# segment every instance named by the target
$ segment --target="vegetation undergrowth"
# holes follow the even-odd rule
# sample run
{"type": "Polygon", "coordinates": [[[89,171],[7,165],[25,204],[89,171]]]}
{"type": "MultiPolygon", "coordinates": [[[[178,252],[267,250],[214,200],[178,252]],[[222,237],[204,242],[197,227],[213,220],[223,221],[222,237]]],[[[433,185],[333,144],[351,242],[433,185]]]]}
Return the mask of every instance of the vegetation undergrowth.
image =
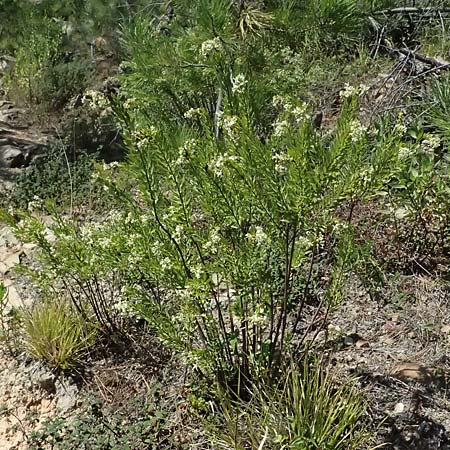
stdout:
{"type": "Polygon", "coordinates": [[[371,434],[364,424],[367,419],[367,406],[361,394],[350,382],[340,385],[327,374],[318,362],[304,363],[304,368],[300,369],[293,363],[285,369],[280,381],[275,387],[259,381],[252,387],[251,401],[245,402],[222,401],[224,423],[216,429],[216,438],[215,443],[219,448],[241,450],[249,448],[256,449],[301,449],[307,450],[322,449],[345,450],[359,449],[368,444],[371,434]]]}
{"type": "Polygon", "coordinates": [[[56,301],[52,300],[46,300],[23,312],[23,337],[25,349],[31,356],[44,361],[54,368],[69,371],[82,365],[84,353],[94,341],[95,331],[90,323],[86,323],[82,318],[73,311],[73,307],[67,302],[63,300],[56,301]]]}

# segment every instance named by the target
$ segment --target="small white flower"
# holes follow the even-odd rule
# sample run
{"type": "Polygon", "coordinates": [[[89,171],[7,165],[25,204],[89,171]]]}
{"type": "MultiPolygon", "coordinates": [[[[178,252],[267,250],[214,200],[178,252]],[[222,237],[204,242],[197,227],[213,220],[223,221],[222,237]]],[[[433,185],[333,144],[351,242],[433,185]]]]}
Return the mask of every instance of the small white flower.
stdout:
{"type": "Polygon", "coordinates": [[[365,84],[360,84],[359,89],[359,95],[361,96],[365,94],[369,91],[370,87],[365,84]]]}
{"type": "Polygon", "coordinates": [[[258,245],[260,245],[267,240],[267,234],[266,234],[261,226],[257,226],[256,228],[255,226],[255,231],[251,233],[247,233],[246,237],[249,241],[258,245]]]}
{"type": "Polygon", "coordinates": [[[184,113],[184,117],[188,119],[196,119],[201,117],[202,113],[202,109],[200,108],[192,108],[190,109],[184,113]]]}
{"type": "Polygon", "coordinates": [[[82,98],[82,104],[87,106],[93,110],[105,109],[108,105],[108,101],[104,94],[98,91],[92,90],[87,90],[82,98]]]}
{"type": "Polygon", "coordinates": [[[309,107],[305,104],[301,104],[303,105],[293,107],[291,113],[293,116],[297,124],[310,120],[311,117],[307,110],[308,108],[309,107]]]}
{"type": "Polygon", "coordinates": [[[243,74],[238,74],[234,79],[232,83],[232,93],[237,94],[243,94],[245,90],[245,86],[246,86],[248,82],[243,74]]]}
{"type": "Polygon", "coordinates": [[[198,266],[194,268],[192,272],[193,272],[194,276],[199,279],[200,278],[201,278],[204,273],[204,271],[202,267],[200,266],[198,266]]]}
{"type": "Polygon", "coordinates": [[[219,155],[217,159],[211,162],[209,166],[215,175],[219,177],[223,175],[223,170],[225,166],[228,162],[235,162],[240,161],[240,158],[234,155],[228,155],[228,153],[226,153],[222,155],[219,155]]]}
{"type": "Polygon", "coordinates": [[[289,124],[286,119],[281,121],[279,121],[275,122],[274,127],[273,136],[276,137],[281,137],[285,135],[288,132],[289,128],[289,124]]]}
{"type": "Polygon", "coordinates": [[[350,126],[350,130],[349,134],[352,142],[355,143],[361,141],[367,132],[367,127],[363,125],[357,120],[356,119],[351,122],[350,126]]]}
{"type": "Polygon", "coordinates": [[[164,257],[160,262],[161,268],[164,270],[170,270],[172,267],[172,262],[169,257],[164,257]]]}
{"type": "Polygon", "coordinates": [[[221,231],[219,229],[215,229],[211,234],[208,241],[202,247],[206,250],[212,250],[212,251],[216,250],[217,246],[219,243],[221,239],[219,231],[221,231]]]}
{"type": "Polygon", "coordinates": [[[287,172],[289,163],[293,161],[293,157],[292,159],[287,153],[277,153],[272,156],[272,158],[275,163],[275,171],[282,174],[287,172]]]}
{"type": "Polygon", "coordinates": [[[284,107],[284,99],[283,97],[279,95],[275,95],[272,100],[272,102],[273,106],[277,108],[282,107],[284,107]]]}
{"type": "Polygon", "coordinates": [[[222,48],[222,45],[219,37],[215,37],[214,39],[204,41],[201,45],[200,52],[200,53],[203,58],[208,58],[212,53],[216,52],[220,52],[222,48]]]}
{"type": "Polygon", "coordinates": [[[341,98],[349,98],[359,94],[359,92],[358,87],[352,86],[348,83],[345,83],[343,91],[342,89],[339,94],[341,98]]]}
{"type": "Polygon", "coordinates": [[[426,139],[424,139],[421,143],[421,145],[424,151],[428,152],[432,152],[441,145],[441,139],[438,137],[440,136],[428,134],[426,139]]]}
{"type": "Polygon", "coordinates": [[[407,147],[400,147],[398,150],[398,157],[400,160],[408,158],[408,157],[412,152],[413,151],[409,148],[407,147]]]}
{"type": "Polygon", "coordinates": [[[229,134],[231,134],[235,128],[238,122],[238,118],[235,116],[226,116],[221,119],[221,121],[222,125],[225,132],[229,134]]]}
{"type": "Polygon", "coordinates": [[[350,98],[356,96],[361,96],[368,92],[369,88],[366,84],[362,84],[358,86],[352,86],[348,83],[345,83],[343,91],[342,89],[339,94],[342,99],[350,98]]]}
{"type": "Polygon", "coordinates": [[[406,133],[407,129],[407,128],[404,124],[400,123],[397,123],[394,127],[393,132],[398,135],[401,136],[402,136],[406,133]]]}

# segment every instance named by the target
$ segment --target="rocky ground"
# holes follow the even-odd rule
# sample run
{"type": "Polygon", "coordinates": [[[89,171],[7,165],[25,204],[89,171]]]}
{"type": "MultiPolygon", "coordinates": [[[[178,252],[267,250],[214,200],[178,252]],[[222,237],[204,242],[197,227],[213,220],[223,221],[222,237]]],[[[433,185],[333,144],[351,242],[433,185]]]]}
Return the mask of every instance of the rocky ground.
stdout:
{"type": "Polygon", "coordinates": [[[20,108],[16,108],[11,102],[0,99],[0,179],[2,184],[9,187],[12,180],[17,173],[23,168],[27,167],[33,160],[44,152],[48,144],[51,131],[36,127],[27,120],[27,114],[25,110],[20,108]]]}
{"type": "Polygon", "coordinates": [[[423,450],[450,449],[450,399],[447,392],[450,367],[448,356],[450,348],[450,292],[433,278],[422,276],[407,276],[393,284],[392,288],[395,294],[389,302],[385,303],[372,299],[355,284],[349,294],[349,300],[345,302],[333,313],[327,330],[320,335],[324,348],[328,350],[333,369],[345,376],[354,375],[365,392],[369,400],[374,423],[380,423],[378,443],[388,443],[384,448],[395,450],[423,450]]]}
{"type": "MultiPolygon", "coordinates": [[[[76,405],[78,388],[69,378],[56,377],[49,369],[39,363],[31,361],[24,355],[11,353],[5,343],[0,343],[0,450],[8,450],[13,448],[26,449],[24,441],[27,434],[37,427],[42,421],[56,413],[63,414],[68,412],[76,405]]],[[[7,316],[12,307],[19,308],[32,303],[33,291],[27,283],[13,272],[13,267],[21,262],[22,258],[31,256],[34,246],[20,244],[14,237],[7,227],[1,227],[0,232],[0,280],[8,287],[8,302],[3,313],[7,316]]]]}

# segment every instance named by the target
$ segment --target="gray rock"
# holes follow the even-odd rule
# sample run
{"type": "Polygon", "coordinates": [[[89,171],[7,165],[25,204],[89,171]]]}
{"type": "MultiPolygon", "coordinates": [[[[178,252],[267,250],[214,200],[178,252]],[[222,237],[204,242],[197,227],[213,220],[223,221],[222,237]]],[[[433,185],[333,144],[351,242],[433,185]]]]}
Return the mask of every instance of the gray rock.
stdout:
{"type": "Polygon", "coordinates": [[[17,147],[11,145],[7,145],[0,148],[0,167],[7,168],[15,168],[22,167],[25,163],[25,156],[22,150],[17,147]]]}
{"type": "Polygon", "coordinates": [[[56,380],[56,392],[55,396],[56,400],[56,407],[63,413],[67,412],[75,407],[77,403],[78,393],[78,387],[74,384],[70,383],[67,379],[56,380]]]}

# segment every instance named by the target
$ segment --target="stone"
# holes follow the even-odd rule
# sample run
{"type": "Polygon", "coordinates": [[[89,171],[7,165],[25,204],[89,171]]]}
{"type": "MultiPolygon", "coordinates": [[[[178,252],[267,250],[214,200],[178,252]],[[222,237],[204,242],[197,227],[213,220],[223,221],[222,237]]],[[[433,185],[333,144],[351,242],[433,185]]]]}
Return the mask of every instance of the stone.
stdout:
{"type": "Polygon", "coordinates": [[[15,168],[22,167],[25,163],[25,157],[21,149],[17,147],[11,145],[7,145],[0,148],[0,167],[7,168],[15,168]]]}
{"type": "Polygon", "coordinates": [[[356,347],[359,348],[363,348],[370,347],[370,346],[369,342],[363,339],[358,339],[355,344],[356,347]]]}
{"type": "Polygon", "coordinates": [[[420,364],[407,362],[408,363],[402,363],[394,367],[392,371],[393,376],[404,381],[413,381],[423,383],[428,383],[432,382],[435,378],[435,370],[421,365],[420,364]]]}
{"type": "Polygon", "coordinates": [[[77,405],[78,388],[75,384],[71,384],[66,380],[58,380],[56,383],[56,392],[55,396],[56,400],[56,407],[61,413],[65,413],[71,410],[77,405]]]}
{"type": "Polygon", "coordinates": [[[402,403],[400,402],[396,404],[393,411],[395,415],[398,415],[403,413],[405,409],[405,405],[402,403]]]}
{"type": "Polygon", "coordinates": [[[49,375],[43,375],[38,381],[39,387],[44,390],[48,393],[50,394],[54,394],[56,392],[56,388],[54,376],[51,374],[47,374],[49,375]]]}

